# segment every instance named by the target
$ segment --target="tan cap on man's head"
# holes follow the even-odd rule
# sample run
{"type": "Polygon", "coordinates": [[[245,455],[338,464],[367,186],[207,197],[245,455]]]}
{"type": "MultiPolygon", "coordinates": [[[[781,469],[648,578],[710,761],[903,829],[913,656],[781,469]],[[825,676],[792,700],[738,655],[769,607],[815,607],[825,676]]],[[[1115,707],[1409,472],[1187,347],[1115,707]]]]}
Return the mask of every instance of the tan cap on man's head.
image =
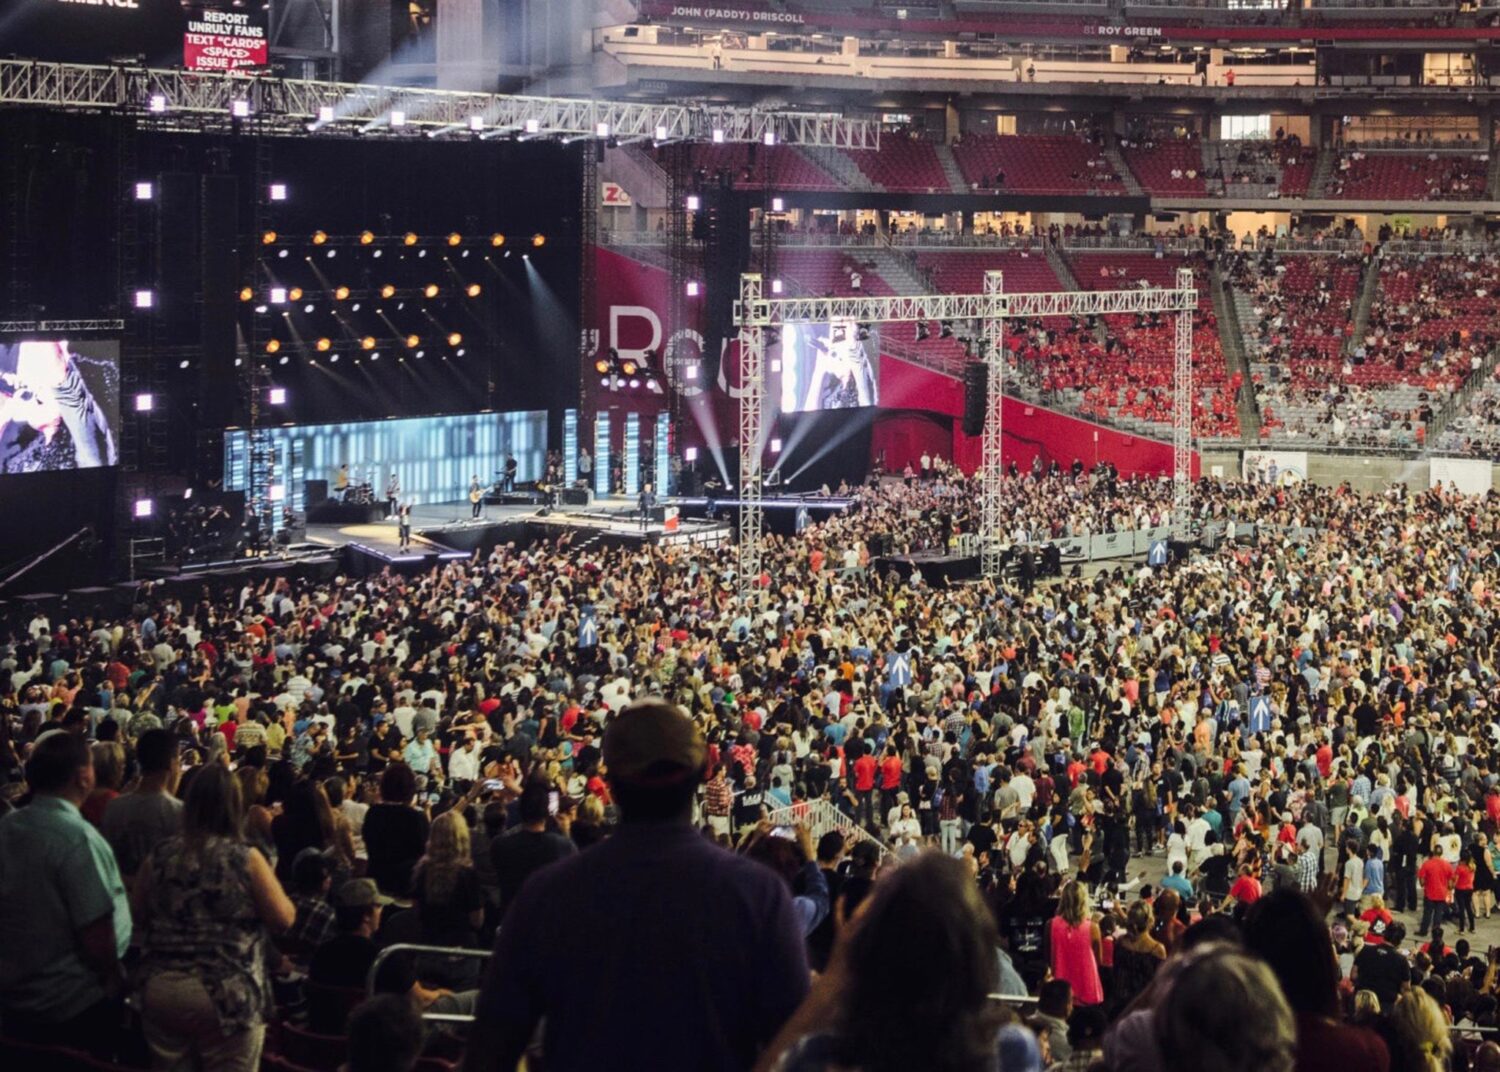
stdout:
{"type": "Polygon", "coordinates": [[[706,747],[701,730],[681,708],[660,698],[647,698],[631,704],[607,727],[601,749],[610,781],[645,787],[670,785],[702,774],[706,759],[706,747]]]}

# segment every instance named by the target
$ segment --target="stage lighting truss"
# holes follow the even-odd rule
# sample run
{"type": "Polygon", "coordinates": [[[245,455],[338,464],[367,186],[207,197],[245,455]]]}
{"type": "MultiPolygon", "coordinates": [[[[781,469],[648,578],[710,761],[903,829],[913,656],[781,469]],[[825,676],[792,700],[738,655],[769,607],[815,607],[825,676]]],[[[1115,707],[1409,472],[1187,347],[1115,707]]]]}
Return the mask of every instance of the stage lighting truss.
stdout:
{"type": "MultiPolygon", "coordinates": [[[[988,368],[988,398],[982,448],[981,567],[984,576],[999,577],[1005,538],[1001,496],[1005,321],[1053,316],[1080,317],[1153,312],[1176,314],[1174,366],[1172,527],[1180,539],[1186,537],[1191,510],[1192,318],[1199,305],[1191,268],[1177,273],[1176,287],[1094,291],[1005,293],[1001,271],[986,271],[983,293],[841,298],[764,298],[760,274],[741,274],[739,299],[733,304],[733,322],[738,329],[740,378],[739,411],[740,495],[738,580],[740,597],[747,606],[759,606],[765,596],[758,583],[762,572],[762,456],[765,449],[765,354],[774,327],[790,323],[855,322],[861,326],[899,323],[916,324],[918,341],[928,336],[924,327],[938,321],[943,338],[952,338],[955,324],[978,324],[977,344],[988,368]]],[[[968,334],[970,348],[977,343],[973,334],[968,334]]]]}
{"type": "Polygon", "coordinates": [[[78,110],[154,111],[182,130],[224,130],[236,102],[245,101],[252,121],[265,128],[299,132],[354,135],[368,127],[368,135],[392,137],[433,135],[462,137],[597,138],[601,130],[618,141],[722,141],[735,143],[782,144],[849,149],[879,149],[880,123],[823,113],[511,95],[266,77],[248,78],[238,72],[195,72],[137,67],[86,65],[0,59],[0,103],[78,110]],[[398,128],[389,119],[398,112],[405,120],[398,128]]]}
{"type": "Polygon", "coordinates": [[[64,319],[42,320],[0,320],[0,336],[54,333],[70,337],[83,335],[117,333],[123,332],[125,323],[123,319],[64,319]]]}

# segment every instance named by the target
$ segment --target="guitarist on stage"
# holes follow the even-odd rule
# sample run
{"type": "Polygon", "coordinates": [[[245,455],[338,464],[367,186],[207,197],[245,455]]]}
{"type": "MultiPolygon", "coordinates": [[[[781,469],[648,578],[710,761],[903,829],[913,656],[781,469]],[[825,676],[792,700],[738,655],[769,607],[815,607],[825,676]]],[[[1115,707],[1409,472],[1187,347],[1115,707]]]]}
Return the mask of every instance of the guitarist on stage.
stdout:
{"type": "Polygon", "coordinates": [[[471,519],[480,519],[484,496],[484,492],[476,473],[471,479],[468,495],[471,506],[471,519]]]}

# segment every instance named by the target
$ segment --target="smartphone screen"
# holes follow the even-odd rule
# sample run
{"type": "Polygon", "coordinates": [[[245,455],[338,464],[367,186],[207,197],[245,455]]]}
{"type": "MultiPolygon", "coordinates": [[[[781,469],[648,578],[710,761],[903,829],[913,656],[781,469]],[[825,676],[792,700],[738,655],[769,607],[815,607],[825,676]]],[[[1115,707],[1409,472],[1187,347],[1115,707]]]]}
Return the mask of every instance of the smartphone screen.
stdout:
{"type": "Polygon", "coordinates": [[[549,815],[554,816],[558,814],[560,799],[559,791],[553,790],[549,792],[549,802],[548,809],[549,815]]]}

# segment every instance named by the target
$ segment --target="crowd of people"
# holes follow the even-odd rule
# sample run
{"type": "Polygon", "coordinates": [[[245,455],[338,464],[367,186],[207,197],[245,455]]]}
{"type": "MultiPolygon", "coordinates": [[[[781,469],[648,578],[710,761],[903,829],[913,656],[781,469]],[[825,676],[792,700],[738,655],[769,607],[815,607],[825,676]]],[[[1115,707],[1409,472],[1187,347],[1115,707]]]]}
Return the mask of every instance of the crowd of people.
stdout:
{"type": "MultiPolygon", "coordinates": [[[[12,1054],[69,1046],[155,1068],[253,1069],[331,1038],[351,1072],[408,1070],[423,1053],[485,1070],[536,1067],[1086,1070],[1497,1069],[1496,958],[1470,943],[1500,884],[1500,679],[1496,669],[1499,500],[1433,492],[1201,482],[1191,521],[1217,537],[1182,560],[941,587],[884,568],[876,554],[955,549],[977,527],[977,485],[943,463],[925,479],[872,481],[848,512],[767,544],[762,576],[737,579],[732,549],[503,546],[416,576],[289,576],[184,594],[143,585],[123,611],[74,603],[12,614],[0,637],[0,1036],[12,1054]],[[381,950],[409,942],[492,955],[409,953],[381,950]],[[474,1018],[423,1032],[422,1012],[474,1018]]],[[[1170,525],[1171,485],[1075,465],[1010,475],[1003,492],[1016,542],[1170,525]]]]}

